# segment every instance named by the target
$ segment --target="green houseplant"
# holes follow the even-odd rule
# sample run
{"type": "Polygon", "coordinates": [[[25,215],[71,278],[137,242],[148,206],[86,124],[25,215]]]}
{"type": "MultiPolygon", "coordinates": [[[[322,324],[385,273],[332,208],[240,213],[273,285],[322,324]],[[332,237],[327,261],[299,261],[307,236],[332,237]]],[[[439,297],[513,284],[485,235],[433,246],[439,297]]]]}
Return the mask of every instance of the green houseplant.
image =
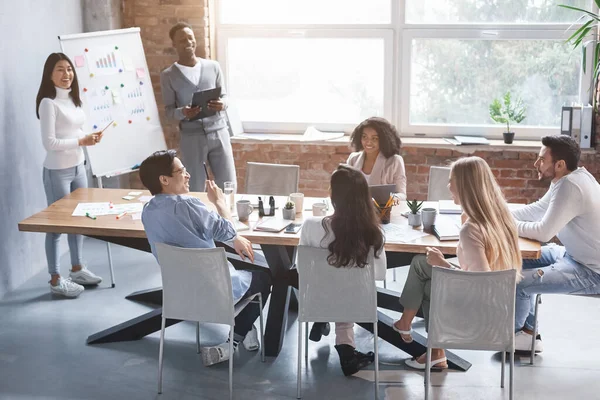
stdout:
{"type": "MultiPolygon", "coordinates": [[[[582,68],[584,73],[586,72],[587,56],[587,49],[591,48],[593,57],[592,64],[593,72],[591,85],[590,89],[593,94],[592,99],[594,108],[597,112],[597,101],[594,89],[597,85],[600,74],[600,46],[598,46],[599,39],[598,24],[600,21],[600,15],[584,9],[568,5],[559,5],[559,7],[582,13],[573,25],[566,30],[569,32],[575,30],[567,40],[575,49],[581,46],[582,54],[582,68]]],[[[597,7],[600,7],[600,0],[594,0],[597,7]]]]}
{"type": "Polygon", "coordinates": [[[506,124],[507,128],[503,134],[504,142],[508,144],[512,144],[514,137],[514,132],[511,132],[510,127],[510,123],[519,123],[526,118],[525,112],[526,108],[523,104],[521,99],[519,98],[513,100],[510,91],[507,91],[503,97],[502,103],[499,99],[494,99],[492,103],[489,107],[489,110],[491,119],[497,123],[501,123],[506,124]]]}
{"type": "Polygon", "coordinates": [[[295,216],[296,212],[295,207],[295,203],[291,201],[287,201],[282,211],[283,217],[284,219],[289,220],[295,220],[295,216]]]}
{"type": "Polygon", "coordinates": [[[423,201],[417,201],[416,199],[411,201],[407,199],[407,205],[410,211],[408,215],[408,224],[414,227],[417,227],[421,225],[421,215],[420,210],[423,204],[423,201]]]}

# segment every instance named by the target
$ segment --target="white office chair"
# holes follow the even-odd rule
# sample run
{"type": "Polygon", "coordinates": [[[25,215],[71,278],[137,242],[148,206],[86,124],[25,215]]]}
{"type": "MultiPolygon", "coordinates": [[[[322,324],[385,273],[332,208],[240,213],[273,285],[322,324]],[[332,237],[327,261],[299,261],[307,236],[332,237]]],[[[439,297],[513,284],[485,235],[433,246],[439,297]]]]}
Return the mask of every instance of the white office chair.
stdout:
{"type": "Polygon", "coordinates": [[[281,196],[287,196],[292,193],[298,192],[300,171],[300,167],[296,165],[275,164],[247,162],[245,179],[246,187],[246,194],[268,195],[281,196]]]}
{"type": "Polygon", "coordinates": [[[430,166],[429,177],[428,190],[427,201],[449,200],[453,199],[452,198],[450,192],[447,187],[449,181],[450,173],[450,168],[446,167],[430,166]]]}
{"type": "Polygon", "coordinates": [[[159,354],[158,393],[162,393],[162,375],[165,325],[167,318],[191,321],[197,321],[196,337],[197,351],[199,351],[199,322],[226,324],[230,326],[229,391],[229,398],[232,399],[233,389],[233,345],[234,317],[257,297],[260,309],[261,358],[264,363],[264,337],[261,294],[259,293],[241,301],[234,305],[232,292],[231,279],[224,248],[202,249],[192,249],[175,247],[160,243],[156,243],[157,256],[161,269],[163,288],[163,304],[159,354]]]}
{"type": "Polygon", "coordinates": [[[470,350],[489,350],[502,352],[501,379],[501,387],[504,387],[505,364],[506,352],[510,354],[509,398],[512,400],[514,395],[514,328],[516,277],[516,270],[511,270],[484,272],[470,272],[433,267],[431,290],[431,298],[425,374],[425,399],[428,399],[430,382],[431,348],[465,349],[470,350]]]}
{"type": "MultiPolygon", "coordinates": [[[[530,357],[530,365],[534,364],[535,349],[535,345],[537,333],[538,323],[538,307],[541,302],[541,294],[537,294],[535,299],[534,320],[534,333],[532,336],[532,346],[531,344],[532,351],[530,357]]],[[[572,295],[584,297],[600,298],[600,294],[572,294],[572,295]]]]}
{"type": "MultiPolygon", "coordinates": [[[[377,305],[372,252],[369,257],[369,265],[363,268],[336,268],[328,264],[327,257],[329,253],[327,249],[299,246],[297,256],[297,265],[299,277],[298,322],[298,360],[297,383],[297,399],[301,398],[302,333],[302,322],[308,327],[308,322],[374,322],[375,384],[375,398],[378,398],[379,388],[377,305]]],[[[308,345],[307,340],[305,344],[306,350],[308,345]]]]}

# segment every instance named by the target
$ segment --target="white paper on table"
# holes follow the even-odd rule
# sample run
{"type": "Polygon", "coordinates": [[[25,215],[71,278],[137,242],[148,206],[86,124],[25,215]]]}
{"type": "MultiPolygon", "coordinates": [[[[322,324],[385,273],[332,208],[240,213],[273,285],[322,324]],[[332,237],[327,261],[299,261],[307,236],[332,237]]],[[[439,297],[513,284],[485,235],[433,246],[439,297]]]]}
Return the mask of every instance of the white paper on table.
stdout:
{"type": "Polygon", "coordinates": [[[71,216],[84,216],[88,213],[93,216],[114,215],[118,215],[124,212],[131,213],[142,212],[144,204],[137,202],[125,204],[115,204],[111,207],[109,202],[97,202],[95,203],[79,203],[73,212],[71,216]]]}
{"type": "Polygon", "coordinates": [[[127,194],[130,196],[137,196],[142,194],[144,192],[140,191],[132,191],[127,194]]]}
{"type": "Polygon", "coordinates": [[[141,220],[141,216],[142,214],[141,212],[139,213],[135,213],[131,214],[132,220],[141,220]]]}
{"type": "Polygon", "coordinates": [[[402,225],[390,223],[382,225],[386,241],[387,242],[403,242],[405,243],[410,242],[422,237],[430,235],[428,233],[418,230],[413,229],[410,225],[402,225]]]}
{"type": "Polygon", "coordinates": [[[148,202],[155,196],[140,196],[138,199],[139,201],[144,202],[148,202]]]}

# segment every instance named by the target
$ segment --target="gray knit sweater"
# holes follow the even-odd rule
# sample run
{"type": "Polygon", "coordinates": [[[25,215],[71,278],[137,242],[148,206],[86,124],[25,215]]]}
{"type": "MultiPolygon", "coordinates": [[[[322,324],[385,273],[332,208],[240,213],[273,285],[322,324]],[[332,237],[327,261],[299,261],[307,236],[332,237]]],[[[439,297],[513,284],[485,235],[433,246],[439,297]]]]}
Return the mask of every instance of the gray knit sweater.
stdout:
{"type": "Polygon", "coordinates": [[[201,66],[201,74],[198,84],[196,85],[186,78],[179,68],[174,64],[162,71],[160,78],[161,88],[163,100],[167,117],[179,121],[180,131],[189,133],[201,131],[207,133],[216,131],[227,127],[225,112],[218,112],[213,116],[208,117],[192,121],[187,120],[182,111],[183,107],[191,104],[192,98],[195,92],[221,87],[221,100],[226,104],[226,92],[223,79],[223,75],[218,62],[199,58],[197,59],[201,66]]]}

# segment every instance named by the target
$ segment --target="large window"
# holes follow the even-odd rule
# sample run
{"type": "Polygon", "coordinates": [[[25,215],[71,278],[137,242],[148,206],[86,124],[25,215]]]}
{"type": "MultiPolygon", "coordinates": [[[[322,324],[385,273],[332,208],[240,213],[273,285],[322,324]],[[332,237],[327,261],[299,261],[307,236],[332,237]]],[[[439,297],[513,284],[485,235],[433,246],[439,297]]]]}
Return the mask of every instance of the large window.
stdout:
{"type": "Polygon", "coordinates": [[[590,77],[581,73],[581,51],[573,51],[565,39],[569,36],[564,32],[580,15],[557,5],[566,4],[592,9],[592,0],[371,0],[218,0],[217,5],[217,56],[223,67],[230,95],[248,132],[303,132],[310,124],[324,130],[343,130],[349,133],[357,123],[370,116],[384,116],[397,125],[403,135],[441,136],[460,133],[500,137],[503,127],[490,121],[488,107],[492,100],[500,97],[507,91],[522,99],[527,108],[527,117],[518,128],[520,138],[534,138],[559,130],[561,105],[589,101],[590,77]]]}

